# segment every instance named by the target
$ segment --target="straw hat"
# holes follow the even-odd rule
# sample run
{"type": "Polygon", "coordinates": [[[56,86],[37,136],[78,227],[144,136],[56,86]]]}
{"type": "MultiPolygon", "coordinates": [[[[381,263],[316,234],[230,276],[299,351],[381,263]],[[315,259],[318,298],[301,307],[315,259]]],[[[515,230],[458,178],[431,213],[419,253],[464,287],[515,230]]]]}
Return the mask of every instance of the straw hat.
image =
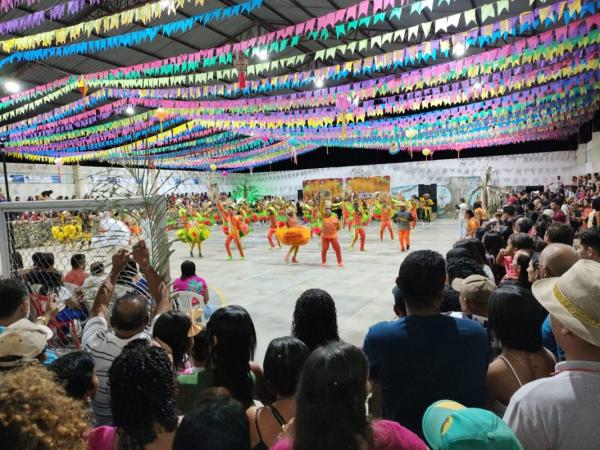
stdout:
{"type": "Polygon", "coordinates": [[[546,310],[568,329],[582,339],[595,346],[600,347],[600,302],[598,298],[600,291],[600,263],[589,260],[580,260],[560,277],[548,278],[537,281],[532,288],[533,294],[546,310]]]}

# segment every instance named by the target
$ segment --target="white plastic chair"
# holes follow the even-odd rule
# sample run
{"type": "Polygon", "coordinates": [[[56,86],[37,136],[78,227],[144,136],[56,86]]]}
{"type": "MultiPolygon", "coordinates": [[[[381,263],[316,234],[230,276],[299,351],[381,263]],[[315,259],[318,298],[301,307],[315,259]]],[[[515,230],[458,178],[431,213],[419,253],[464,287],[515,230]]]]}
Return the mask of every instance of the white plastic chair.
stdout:
{"type": "Polygon", "coordinates": [[[178,291],[180,292],[175,292],[172,298],[173,300],[173,307],[175,310],[179,310],[186,313],[190,313],[194,309],[201,309],[203,312],[202,317],[202,321],[205,321],[204,314],[204,299],[202,295],[195,292],[185,291],[178,291]]]}

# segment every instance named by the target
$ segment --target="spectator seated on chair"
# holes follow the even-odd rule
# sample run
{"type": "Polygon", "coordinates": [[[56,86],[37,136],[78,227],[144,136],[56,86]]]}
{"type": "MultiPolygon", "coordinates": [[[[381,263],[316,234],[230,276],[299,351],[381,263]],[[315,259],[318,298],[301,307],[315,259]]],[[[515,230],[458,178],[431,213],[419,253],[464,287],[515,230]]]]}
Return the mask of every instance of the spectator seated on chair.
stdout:
{"type": "Polygon", "coordinates": [[[85,272],[86,264],[86,259],[84,254],[76,254],[71,257],[71,261],[70,261],[72,269],[65,275],[64,279],[65,283],[70,283],[77,286],[81,287],[89,274],[85,272]]]}

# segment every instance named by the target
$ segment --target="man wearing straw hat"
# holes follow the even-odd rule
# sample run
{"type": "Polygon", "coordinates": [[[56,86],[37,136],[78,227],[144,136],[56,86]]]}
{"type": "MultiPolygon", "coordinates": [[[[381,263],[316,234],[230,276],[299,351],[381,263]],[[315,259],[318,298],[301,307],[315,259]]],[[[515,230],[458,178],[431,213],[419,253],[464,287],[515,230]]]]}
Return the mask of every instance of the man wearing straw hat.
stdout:
{"type": "Polygon", "coordinates": [[[575,449],[580,450],[597,449],[600,442],[600,264],[590,260],[581,260],[560,277],[541,279],[533,285],[533,292],[538,301],[550,312],[553,335],[565,353],[565,361],[557,364],[554,376],[526,384],[513,395],[505,415],[504,419],[515,432],[525,449],[575,449]]]}

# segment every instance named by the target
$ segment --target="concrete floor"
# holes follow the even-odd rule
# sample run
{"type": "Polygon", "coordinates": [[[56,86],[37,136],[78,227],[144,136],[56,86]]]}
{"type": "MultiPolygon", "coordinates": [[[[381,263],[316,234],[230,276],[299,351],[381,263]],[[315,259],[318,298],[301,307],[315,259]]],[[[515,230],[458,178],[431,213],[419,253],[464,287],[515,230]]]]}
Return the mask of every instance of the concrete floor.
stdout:
{"type": "MultiPolygon", "coordinates": [[[[273,338],[289,335],[294,307],[296,300],[303,291],[310,288],[319,288],[327,290],[335,300],[338,316],[338,323],[341,339],[360,346],[369,327],[380,321],[393,319],[393,298],[391,293],[399,267],[406,254],[400,252],[397,235],[392,243],[389,239],[389,233],[384,243],[378,240],[379,223],[375,223],[367,228],[366,252],[350,251],[351,234],[347,231],[339,233],[345,267],[340,268],[336,265],[334,253],[330,250],[327,267],[321,267],[319,246],[317,238],[299,250],[299,265],[286,264],[283,260],[287,249],[269,251],[266,237],[267,227],[259,226],[243,240],[247,259],[242,261],[234,254],[234,261],[225,261],[224,234],[214,227],[212,236],[205,242],[203,250],[204,258],[194,257],[198,274],[207,280],[213,303],[219,296],[222,304],[238,304],[245,307],[251,315],[257,331],[258,345],[256,359],[261,363],[268,344],[273,338]]],[[[431,225],[419,224],[411,236],[411,250],[432,249],[445,255],[457,238],[458,221],[440,220],[431,225]]],[[[171,263],[172,278],[179,277],[181,262],[189,258],[189,250],[185,244],[175,243],[171,263]]]]}

